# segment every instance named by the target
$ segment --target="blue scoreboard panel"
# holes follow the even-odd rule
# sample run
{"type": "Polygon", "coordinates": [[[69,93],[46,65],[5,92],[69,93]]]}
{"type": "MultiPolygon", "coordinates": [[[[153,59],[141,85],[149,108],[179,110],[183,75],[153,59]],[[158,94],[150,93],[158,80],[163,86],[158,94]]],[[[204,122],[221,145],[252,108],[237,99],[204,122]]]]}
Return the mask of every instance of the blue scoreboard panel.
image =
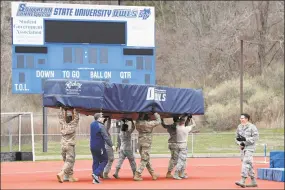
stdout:
{"type": "Polygon", "coordinates": [[[32,3],[12,2],[12,21],[13,33],[12,56],[12,92],[16,94],[41,94],[43,82],[47,79],[62,79],[97,80],[118,83],[143,84],[155,84],[155,42],[154,7],[148,7],[118,6],[96,5],[61,4],[41,3],[32,3]]]}

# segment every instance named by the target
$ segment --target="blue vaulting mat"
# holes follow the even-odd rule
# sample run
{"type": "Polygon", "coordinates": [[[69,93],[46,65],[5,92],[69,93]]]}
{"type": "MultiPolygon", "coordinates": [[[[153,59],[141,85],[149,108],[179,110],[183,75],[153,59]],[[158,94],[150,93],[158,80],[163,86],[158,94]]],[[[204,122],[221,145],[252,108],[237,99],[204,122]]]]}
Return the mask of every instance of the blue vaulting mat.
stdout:
{"type": "Polygon", "coordinates": [[[284,168],[274,168],[273,173],[273,181],[285,182],[283,181],[285,181],[284,178],[284,168]]]}
{"type": "Polygon", "coordinates": [[[202,90],[181,88],[171,88],[162,86],[148,85],[143,85],[121,84],[93,81],[69,80],[59,80],[51,79],[45,81],[43,95],[43,106],[48,107],[53,107],[64,106],[78,108],[90,111],[99,111],[113,113],[124,113],[145,112],[149,112],[153,111],[170,115],[179,114],[183,114],[204,115],[204,99],[202,90]]]}
{"type": "Polygon", "coordinates": [[[277,159],[279,158],[270,160],[270,168],[284,168],[284,159],[277,159]]]}
{"type": "Polygon", "coordinates": [[[257,178],[260,179],[265,179],[264,174],[264,172],[265,168],[258,168],[257,171],[257,178]]]}
{"type": "Polygon", "coordinates": [[[258,168],[257,171],[257,177],[260,179],[268,180],[273,181],[284,182],[284,168],[258,168]]]}
{"type": "Polygon", "coordinates": [[[270,154],[270,168],[284,168],[284,151],[271,151],[270,154]]]}

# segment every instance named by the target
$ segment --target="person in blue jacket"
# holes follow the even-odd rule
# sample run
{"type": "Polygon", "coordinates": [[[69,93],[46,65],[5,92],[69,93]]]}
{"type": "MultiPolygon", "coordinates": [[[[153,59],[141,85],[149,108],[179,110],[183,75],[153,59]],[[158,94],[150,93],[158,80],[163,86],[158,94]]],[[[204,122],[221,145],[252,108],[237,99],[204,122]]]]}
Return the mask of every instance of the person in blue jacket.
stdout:
{"type": "Polygon", "coordinates": [[[102,113],[96,113],[94,116],[95,121],[93,121],[90,125],[90,149],[92,154],[93,160],[92,170],[93,172],[92,176],[93,180],[93,183],[100,183],[99,177],[100,175],[103,171],[106,165],[107,165],[108,159],[107,153],[105,147],[105,142],[111,147],[115,150],[115,148],[112,143],[111,138],[109,137],[107,132],[102,122],[103,122],[104,118],[102,113]]]}

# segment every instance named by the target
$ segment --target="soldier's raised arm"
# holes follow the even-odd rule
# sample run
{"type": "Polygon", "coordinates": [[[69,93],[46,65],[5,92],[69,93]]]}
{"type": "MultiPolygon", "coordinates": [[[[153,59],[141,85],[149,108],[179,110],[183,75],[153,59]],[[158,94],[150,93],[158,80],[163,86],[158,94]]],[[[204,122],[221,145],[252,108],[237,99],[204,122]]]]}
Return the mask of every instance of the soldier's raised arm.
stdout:
{"type": "Polygon", "coordinates": [[[59,123],[62,125],[66,123],[64,111],[62,107],[60,107],[60,110],[58,114],[59,119],[59,123]]]}
{"type": "Polygon", "coordinates": [[[74,107],[73,112],[73,116],[72,114],[73,118],[73,119],[70,124],[72,125],[76,125],[74,126],[76,127],[79,121],[79,114],[74,107]]]}
{"type": "Polygon", "coordinates": [[[191,115],[187,117],[185,124],[185,126],[188,126],[192,118],[192,113],[191,115]]]}
{"type": "Polygon", "coordinates": [[[177,121],[178,121],[176,117],[173,117],[173,124],[168,124],[170,125],[165,124],[163,119],[161,119],[161,125],[164,127],[162,128],[168,129],[166,128],[171,128],[176,127],[177,123],[177,121]]]}
{"type": "MultiPolygon", "coordinates": [[[[188,132],[191,132],[193,129],[194,128],[196,127],[196,123],[194,119],[192,118],[191,117],[190,121],[187,126],[185,126],[188,130],[188,132]],[[193,123],[191,124],[189,126],[189,123],[193,123]]],[[[188,119],[187,118],[187,120],[188,120],[188,119]]]]}
{"type": "Polygon", "coordinates": [[[109,133],[109,131],[111,127],[111,118],[109,117],[108,116],[106,125],[106,129],[109,133]]]}
{"type": "Polygon", "coordinates": [[[157,120],[151,121],[148,122],[148,123],[151,127],[155,127],[161,124],[161,118],[159,114],[158,113],[154,113],[154,115],[156,119],[157,120]]]}
{"type": "Polygon", "coordinates": [[[167,129],[167,128],[170,126],[165,124],[163,119],[161,119],[161,123],[162,127],[167,129]]]}
{"type": "Polygon", "coordinates": [[[131,130],[130,129],[129,133],[133,133],[133,132],[135,129],[135,125],[133,120],[131,118],[131,125],[132,123],[131,130]]]}
{"type": "Polygon", "coordinates": [[[175,127],[177,123],[175,122],[172,124],[168,124],[168,125],[164,123],[163,119],[161,119],[161,126],[162,124],[163,128],[168,129],[166,128],[171,128],[175,127]]]}

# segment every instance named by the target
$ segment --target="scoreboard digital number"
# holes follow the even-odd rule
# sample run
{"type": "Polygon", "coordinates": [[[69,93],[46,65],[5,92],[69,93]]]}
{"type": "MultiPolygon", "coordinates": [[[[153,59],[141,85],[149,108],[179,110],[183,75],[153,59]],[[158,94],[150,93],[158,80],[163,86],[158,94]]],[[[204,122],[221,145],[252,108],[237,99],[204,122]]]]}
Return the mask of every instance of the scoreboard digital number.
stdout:
{"type": "Polygon", "coordinates": [[[155,13],[153,7],[122,6],[92,5],[64,4],[12,2],[12,23],[13,33],[12,56],[12,92],[16,94],[38,94],[42,93],[43,82],[47,79],[57,79],[92,80],[107,81],[117,83],[144,84],[155,84],[155,13]]]}

